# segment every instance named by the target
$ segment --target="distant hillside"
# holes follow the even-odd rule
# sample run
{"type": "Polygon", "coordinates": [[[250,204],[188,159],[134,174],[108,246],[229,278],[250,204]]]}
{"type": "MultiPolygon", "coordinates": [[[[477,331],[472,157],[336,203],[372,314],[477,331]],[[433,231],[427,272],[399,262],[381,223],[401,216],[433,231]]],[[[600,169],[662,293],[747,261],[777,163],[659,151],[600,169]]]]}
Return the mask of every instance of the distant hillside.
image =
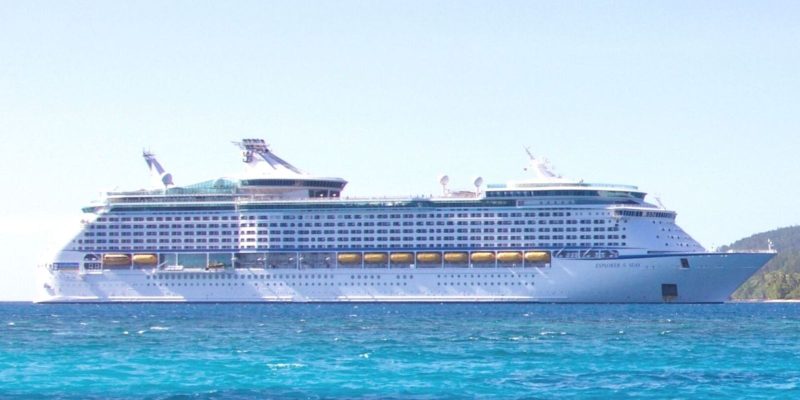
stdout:
{"type": "Polygon", "coordinates": [[[756,234],[735,242],[728,246],[721,247],[719,251],[765,249],[770,239],[778,253],[769,263],[740,287],[732,296],[736,299],[800,299],[800,226],[793,226],[756,234]]]}

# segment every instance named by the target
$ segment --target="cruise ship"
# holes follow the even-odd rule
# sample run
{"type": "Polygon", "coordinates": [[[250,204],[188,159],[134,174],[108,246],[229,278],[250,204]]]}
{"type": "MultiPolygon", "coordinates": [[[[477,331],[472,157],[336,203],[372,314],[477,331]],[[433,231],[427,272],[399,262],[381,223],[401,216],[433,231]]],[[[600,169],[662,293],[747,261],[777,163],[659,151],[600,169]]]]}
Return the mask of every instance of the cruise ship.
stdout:
{"type": "Polygon", "coordinates": [[[646,201],[646,193],[633,186],[588,183],[555,175],[548,162],[528,152],[530,179],[485,186],[479,177],[471,191],[449,191],[447,176],[441,179],[443,193],[439,196],[388,198],[350,198],[343,194],[347,180],[308,174],[281,158],[260,138],[234,142],[243,155],[244,171],[236,178],[220,178],[179,187],[151,152],[142,154],[158,186],[147,190],[109,192],[100,200],[84,208],[83,228],[50,263],[40,266],[40,302],[492,302],[601,303],[724,302],[747,279],[775,255],[770,251],[710,253],[676,224],[676,212],[646,201]]]}

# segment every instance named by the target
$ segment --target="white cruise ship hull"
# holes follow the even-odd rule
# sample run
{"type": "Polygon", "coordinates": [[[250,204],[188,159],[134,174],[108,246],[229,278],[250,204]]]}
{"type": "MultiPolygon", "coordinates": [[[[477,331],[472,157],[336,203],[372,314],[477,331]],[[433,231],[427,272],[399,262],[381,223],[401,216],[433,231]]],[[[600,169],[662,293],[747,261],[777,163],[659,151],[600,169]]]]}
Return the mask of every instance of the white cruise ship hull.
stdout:
{"type": "MultiPolygon", "coordinates": [[[[728,301],[732,293],[772,257],[775,253],[687,253],[689,254],[629,256],[612,259],[569,259],[553,258],[549,264],[527,267],[502,268],[446,267],[424,268],[291,268],[264,269],[184,270],[130,269],[87,271],[42,269],[42,292],[38,302],[352,302],[533,302],[560,303],[716,303],[728,301]]],[[[65,252],[62,257],[80,260],[85,253],[65,252]]]]}

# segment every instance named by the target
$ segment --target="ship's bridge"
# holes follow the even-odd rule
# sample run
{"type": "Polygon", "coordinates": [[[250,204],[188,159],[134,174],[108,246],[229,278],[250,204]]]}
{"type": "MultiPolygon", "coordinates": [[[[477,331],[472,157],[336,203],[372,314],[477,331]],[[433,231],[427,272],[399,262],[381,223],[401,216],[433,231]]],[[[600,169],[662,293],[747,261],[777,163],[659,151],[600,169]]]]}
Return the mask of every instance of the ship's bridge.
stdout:
{"type": "Polygon", "coordinates": [[[526,150],[530,158],[528,167],[524,169],[533,174],[532,178],[521,181],[514,181],[504,184],[492,184],[487,186],[485,197],[490,198],[528,198],[565,204],[615,203],[620,204],[643,204],[646,194],[635,186],[627,185],[592,183],[586,183],[582,180],[572,180],[555,173],[547,159],[534,156],[527,148],[526,150]]]}
{"type": "Polygon", "coordinates": [[[642,203],[646,194],[634,186],[599,184],[595,184],[578,182],[569,184],[557,183],[530,183],[510,184],[488,185],[485,195],[488,198],[525,198],[548,199],[570,199],[576,202],[584,203],[591,202],[606,202],[636,204],[642,203]]]}

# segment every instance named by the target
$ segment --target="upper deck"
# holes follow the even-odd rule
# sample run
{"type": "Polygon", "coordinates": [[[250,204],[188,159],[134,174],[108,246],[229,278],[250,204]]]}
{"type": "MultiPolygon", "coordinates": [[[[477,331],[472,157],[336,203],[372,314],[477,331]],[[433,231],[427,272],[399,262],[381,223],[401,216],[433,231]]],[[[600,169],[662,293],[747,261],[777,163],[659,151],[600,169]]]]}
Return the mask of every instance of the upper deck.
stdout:
{"type": "Polygon", "coordinates": [[[530,154],[530,168],[535,176],[530,180],[489,185],[482,191],[482,178],[476,180],[475,191],[451,192],[445,188],[447,177],[443,178],[443,195],[424,197],[417,196],[356,198],[341,197],[347,181],[341,178],[315,176],[302,171],[273,153],[262,139],[246,139],[235,143],[242,151],[245,170],[239,177],[213,179],[189,185],[176,186],[171,175],[159,164],[152,153],[146,152],[144,157],[160,187],[133,191],[112,191],[94,205],[84,208],[84,212],[121,211],[213,210],[289,208],[416,207],[496,207],[548,205],[626,205],[656,208],[643,200],[646,195],[635,186],[625,185],[588,183],[565,179],[552,172],[546,160],[537,159],[530,154]]]}

